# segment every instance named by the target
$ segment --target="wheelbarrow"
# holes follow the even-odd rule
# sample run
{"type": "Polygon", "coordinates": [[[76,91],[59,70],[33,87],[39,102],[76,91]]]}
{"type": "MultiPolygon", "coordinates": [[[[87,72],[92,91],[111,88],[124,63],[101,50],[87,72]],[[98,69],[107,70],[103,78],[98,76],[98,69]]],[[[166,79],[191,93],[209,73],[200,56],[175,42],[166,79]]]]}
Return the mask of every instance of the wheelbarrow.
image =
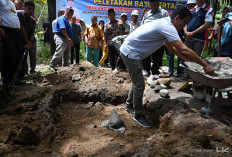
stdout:
{"type": "Polygon", "coordinates": [[[193,80],[193,83],[192,90],[195,97],[203,101],[207,102],[207,107],[209,112],[212,107],[212,105],[217,103],[224,105],[231,105],[232,103],[232,97],[230,93],[231,90],[232,92],[232,59],[225,57],[211,57],[206,60],[215,70],[215,72],[217,76],[211,76],[204,73],[203,67],[195,63],[191,62],[185,62],[186,66],[184,66],[184,70],[188,73],[189,77],[193,80]],[[223,98],[226,92],[228,98],[223,98]],[[217,98],[216,96],[217,93],[217,98]]]}

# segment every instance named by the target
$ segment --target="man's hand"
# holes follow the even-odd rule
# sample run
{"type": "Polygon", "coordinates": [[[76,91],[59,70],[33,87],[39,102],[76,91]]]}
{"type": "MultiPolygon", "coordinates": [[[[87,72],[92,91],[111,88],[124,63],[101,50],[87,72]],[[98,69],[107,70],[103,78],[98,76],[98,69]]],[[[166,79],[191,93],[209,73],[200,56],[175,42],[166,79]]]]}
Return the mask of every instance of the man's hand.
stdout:
{"type": "Polygon", "coordinates": [[[69,45],[70,44],[71,46],[75,46],[74,45],[73,41],[69,38],[67,40],[69,45]]]}
{"type": "Polygon", "coordinates": [[[6,35],[4,31],[4,29],[3,31],[0,27],[0,37],[5,37],[6,35]]]}
{"type": "Polygon", "coordinates": [[[27,46],[26,44],[25,47],[28,51],[31,51],[33,47],[33,43],[32,42],[28,42],[27,46]]]}
{"type": "Polygon", "coordinates": [[[194,33],[192,32],[187,32],[186,34],[186,38],[188,41],[191,40],[194,35],[194,33]]]}
{"type": "Polygon", "coordinates": [[[214,69],[210,66],[208,65],[203,67],[206,74],[213,76],[215,76],[214,69]]]}
{"type": "Polygon", "coordinates": [[[104,50],[107,50],[108,48],[108,44],[106,44],[105,43],[104,50]]]}

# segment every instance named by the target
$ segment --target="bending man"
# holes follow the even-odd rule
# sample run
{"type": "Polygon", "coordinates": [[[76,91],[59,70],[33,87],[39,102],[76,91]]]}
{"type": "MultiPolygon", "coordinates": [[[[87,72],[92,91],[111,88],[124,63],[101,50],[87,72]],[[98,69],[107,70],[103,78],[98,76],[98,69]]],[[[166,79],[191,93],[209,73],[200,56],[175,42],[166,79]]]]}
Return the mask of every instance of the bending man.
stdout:
{"type": "Polygon", "coordinates": [[[182,30],[185,25],[187,24],[191,17],[190,11],[186,8],[181,6],[174,10],[171,16],[153,21],[145,24],[136,29],[135,31],[130,34],[120,48],[120,54],[129,72],[130,77],[132,81],[132,86],[129,93],[125,106],[129,111],[130,113],[134,114],[133,119],[143,127],[151,127],[151,126],[145,117],[142,107],[142,100],[145,87],[144,79],[142,72],[142,60],[154,52],[161,47],[164,43],[171,52],[181,58],[188,61],[193,61],[203,66],[206,73],[212,75],[214,74],[214,69],[211,67],[202,59],[195,53],[190,49],[185,46],[182,42],[178,34],[178,31],[182,30]]]}

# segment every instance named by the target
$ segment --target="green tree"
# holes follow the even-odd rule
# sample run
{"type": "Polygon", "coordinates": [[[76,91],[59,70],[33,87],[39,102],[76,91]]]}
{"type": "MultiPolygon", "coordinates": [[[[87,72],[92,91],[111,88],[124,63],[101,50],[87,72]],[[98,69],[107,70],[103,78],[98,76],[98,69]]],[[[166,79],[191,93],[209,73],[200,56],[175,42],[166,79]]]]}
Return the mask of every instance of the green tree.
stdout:
{"type": "Polygon", "coordinates": [[[45,4],[47,0],[30,0],[36,3],[45,4]]]}

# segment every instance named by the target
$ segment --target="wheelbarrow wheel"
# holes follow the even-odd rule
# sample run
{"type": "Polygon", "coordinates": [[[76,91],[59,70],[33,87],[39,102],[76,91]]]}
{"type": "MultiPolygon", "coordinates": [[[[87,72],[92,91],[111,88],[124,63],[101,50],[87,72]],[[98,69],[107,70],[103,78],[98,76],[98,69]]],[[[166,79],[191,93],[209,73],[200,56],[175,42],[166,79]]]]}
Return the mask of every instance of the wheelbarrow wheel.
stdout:
{"type": "Polygon", "coordinates": [[[207,92],[206,89],[207,88],[203,85],[195,83],[193,83],[192,89],[194,97],[198,100],[203,101],[205,101],[207,92]]]}

